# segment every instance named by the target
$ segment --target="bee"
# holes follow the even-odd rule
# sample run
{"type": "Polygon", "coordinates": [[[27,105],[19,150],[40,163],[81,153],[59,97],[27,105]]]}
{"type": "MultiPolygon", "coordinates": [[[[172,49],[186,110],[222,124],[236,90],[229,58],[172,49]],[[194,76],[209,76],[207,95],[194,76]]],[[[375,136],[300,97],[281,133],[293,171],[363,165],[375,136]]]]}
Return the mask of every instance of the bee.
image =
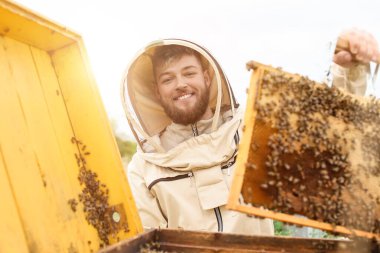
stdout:
{"type": "Polygon", "coordinates": [[[257,151],[259,149],[259,145],[255,142],[253,142],[251,146],[251,147],[253,151],[257,151]]]}
{"type": "Polygon", "coordinates": [[[257,166],[255,164],[251,163],[246,163],[245,166],[246,164],[246,168],[256,170],[257,168],[257,166]]]}
{"type": "Polygon", "coordinates": [[[300,179],[298,178],[294,178],[293,183],[294,184],[298,184],[300,181],[300,179]]]}

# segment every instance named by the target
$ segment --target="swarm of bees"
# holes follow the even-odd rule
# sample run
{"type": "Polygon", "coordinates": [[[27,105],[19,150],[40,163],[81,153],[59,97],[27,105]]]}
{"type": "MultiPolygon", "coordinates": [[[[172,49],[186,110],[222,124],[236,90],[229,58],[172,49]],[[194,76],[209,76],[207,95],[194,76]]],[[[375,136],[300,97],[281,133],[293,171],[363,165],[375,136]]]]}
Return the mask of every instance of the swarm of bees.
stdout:
{"type": "MultiPolygon", "coordinates": [[[[314,82],[305,77],[288,75],[281,71],[266,71],[261,80],[260,90],[255,102],[256,117],[246,169],[265,171],[259,184],[261,191],[272,200],[266,207],[272,210],[291,214],[298,213],[312,219],[379,234],[380,230],[380,101],[373,98],[358,98],[336,88],[314,82]]],[[[244,196],[245,201],[250,202],[250,197],[244,196]]]]}
{"type": "MultiPolygon", "coordinates": [[[[160,243],[156,242],[150,242],[141,246],[140,251],[138,252],[143,253],[170,253],[167,251],[161,250],[160,247],[160,243]]],[[[172,253],[176,253],[177,252],[169,251],[172,253]]]]}
{"type": "Polygon", "coordinates": [[[178,253],[178,251],[170,251],[162,250],[161,247],[160,243],[155,241],[151,241],[151,242],[146,243],[141,246],[140,245],[140,249],[139,253],[178,253]]]}
{"type": "MultiPolygon", "coordinates": [[[[97,230],[99,238],[103,243],[99,246],[109,245],[109,236],[116,237],[117,233],[122,227],[126,233],[128,231],[128,227],[127,223],[119,224],[113,221],[110,215],[115,211],[114,207],[110,207],[108,200],[109,194],[109,190],[106,185],[100,182],[97,174],[89,169],[85,157],[90,155],[90,152],[86,150],[88,147],[74,137],[71,140],[72,143],[78,145],[80,152],[79,154],[74,154],[79,168],[79,173],[78,178],[79,182],[82,187],[82,191],[78,196],[79,202],[83,204],[83,209],[87,222],[97,230]]],[[[75,213],[78,202],[74,199],[70,199],[68,203],[75,213]]]]}

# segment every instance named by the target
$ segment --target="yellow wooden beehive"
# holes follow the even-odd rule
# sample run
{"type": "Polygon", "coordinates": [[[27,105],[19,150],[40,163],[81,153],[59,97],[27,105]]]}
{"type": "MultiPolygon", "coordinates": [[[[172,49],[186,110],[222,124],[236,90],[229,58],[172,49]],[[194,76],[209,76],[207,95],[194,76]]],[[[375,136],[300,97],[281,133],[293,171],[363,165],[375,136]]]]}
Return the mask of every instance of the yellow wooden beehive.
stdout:
{"type": "Polygon", "coordinates": [[[104,109],[88,64],[85,50],[80,36],[9,1],[0,0],[0,204],[0,252],[89,252],[98,250],[100,244],[104,244],[105,236],[110,243],[133,236],[142,231],[141,223],[125,176],[117,147],[104,109]],[[112,228],[103,233],[102,241],[98,232],[86,219],[97,219],[96,213],[92,213],[88,205],[91,201],[96,205],[101,204],[106,205],[101,215],[112,228]],[[98,198],[102,198],[103,203],[96,202],[91,195],[91,189],[99,194],[98,198]],[[91,185],[86,183],[84,177],[90,177],[91,185]],[[78,194],[83,194],[81,203],[78,194]],[[83,204],[87,204],[85,213],[83,204]]]}
{"type": "Polygon", "coordinates": [[[351,95],[336,88],[331,88],[298,75],[287,73],[279,69],[253,62],[248,65],[253,71],[245,116],[244,134],[240,146],[228,207],[232,209],[259,216],[305,226],[313,227],[345,234],[351,234],[370,238],[375,237],[380,238],[380,175],[379,142],[380,102],[374,98],[365,98],[351,95]],[[292,214],[299,214],[309,218],[299,217],[292,214]]]}

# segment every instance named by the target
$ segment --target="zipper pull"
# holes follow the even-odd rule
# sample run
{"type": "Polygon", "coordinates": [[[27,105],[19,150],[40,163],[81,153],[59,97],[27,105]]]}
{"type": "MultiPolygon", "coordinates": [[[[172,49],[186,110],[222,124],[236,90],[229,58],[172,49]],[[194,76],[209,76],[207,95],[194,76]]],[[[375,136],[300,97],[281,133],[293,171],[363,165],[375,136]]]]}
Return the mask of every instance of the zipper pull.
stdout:
{"type": "Polygon", "coordinates": [[[228,167],[227,170],[227,175],[230,176],[230,167],[228,167]]]}
{"type": "Polygon", "coordinates": [[[193,174],[194,173],[190,172],[189,171],[188,176],[190,180],[190,186],[193,187],[193,174]]]}

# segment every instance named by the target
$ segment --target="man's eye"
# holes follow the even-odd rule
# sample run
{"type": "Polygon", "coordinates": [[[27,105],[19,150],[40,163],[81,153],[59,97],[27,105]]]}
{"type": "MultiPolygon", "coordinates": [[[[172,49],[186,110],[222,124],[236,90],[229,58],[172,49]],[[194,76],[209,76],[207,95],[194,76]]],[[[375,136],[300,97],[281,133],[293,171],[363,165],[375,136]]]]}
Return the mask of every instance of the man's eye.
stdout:
{"type": "Polygon", "coordinates": [[[166,78],[162,80],[162,83],[168,83],[173,79],[171,78],[166,78]]]}
{"type": "Polygon", "coordinates": [[[193,72],[187,72],[189,73],[185,73],[185,77],[186,76],[190,77],[195,75],[197,73],[193,72]]]}

